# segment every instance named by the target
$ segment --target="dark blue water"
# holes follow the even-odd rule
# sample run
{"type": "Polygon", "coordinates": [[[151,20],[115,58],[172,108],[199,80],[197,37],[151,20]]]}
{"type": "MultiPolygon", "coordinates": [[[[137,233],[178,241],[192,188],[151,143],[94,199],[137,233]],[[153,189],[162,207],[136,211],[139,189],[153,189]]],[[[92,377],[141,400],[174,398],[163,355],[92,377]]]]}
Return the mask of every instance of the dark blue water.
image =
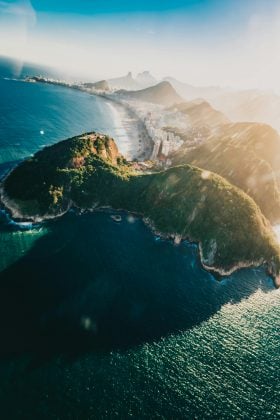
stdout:
{"type": "Polygon", "coordinates": [[[28,83],[20,81],[0,79],[0,90],[1,94],[0,101],[1,112],[0,117],[0,164],[16,161],[35,152],[40,148],[68,137],[92,130],[105,131],[114,134],[114,122],[109,107],[103,99],[66,88],[62,87],[28,83]]]}
{"type": "MultiPolygon", "coordinates": [[[[0,363],[0,418],[52,419],[123,418],[248,418],[272,419],[279,418],[279,336],[280,296],[261,268],[241,271],[219,283],[200,267],[195,244],[183,243],[179,247],[155,237],[140,219],[122,213],[122,223],[115,223],[108,213],[97,212],[80,216],[71,212],[59,220],[26,230],[8,222],[4,214],[0,219],[0,322],[1,340],[0,363]]],[[[91,129],[112,133],[113,127],[108,106],[102,100],[65,88],[0,80],[0,160],[2,173],[11,165],[45,145],[91,129]]]]}

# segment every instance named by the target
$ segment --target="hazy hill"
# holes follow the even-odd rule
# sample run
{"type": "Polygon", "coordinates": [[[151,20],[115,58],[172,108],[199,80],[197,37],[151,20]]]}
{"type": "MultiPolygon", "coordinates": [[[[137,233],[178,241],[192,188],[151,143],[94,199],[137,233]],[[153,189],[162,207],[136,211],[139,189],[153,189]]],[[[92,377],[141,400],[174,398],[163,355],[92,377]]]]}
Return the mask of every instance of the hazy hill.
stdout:
{"type": "Polygon", "coordinates": [[[169,81],[179,94],[187,101],[198,98],[202,98],[208,101],[213,107],[222,112],[231,120],[237,122],[239,121],[244,122],[256,122],[268,124],[280,131],[280,96],[272,93],[256,90],[235,90],[218,87],[204,86],[206,87],[197,86],[193,86],[189,84],[181,82],[171,77],[167,77],[163,79],[169,81]]]}
{"type": "Polygon", "coordinates": [[[219,137],[224,139],[229,138],[236,144],[241,144],[247,147],[248,150],[252,150],[259,158],[267,161],[275,171],[279,171],[280,161],[280,136],[277,131],[267,124],[242,122],[232,123],[221,127],[219,137]]]}
{"type": "Polygon", "coordinates": [[[132,77],[132,73],[130,71],[127,75],[120,77],[109,79],[108,82],[110,88],[120,90],[118,89],[133,90],[137,90],[141,88],[141,87],[137,81],[132,77]]]}
{"type": "Polygon", "coordinates": [[[136,78],[137,83],[143,88],[151,87],[152,86],[157,84],[158,82],[151,74],[149,71],[145,71],[143,72],[138,74],[136,78]]]}
{"type": "Polygon", "coordinates": [[[151,75],[149,71],[145,71],[141,73],[140,73],[135,77],[137,78],[133,78],[132,73],[130,72],[125,76],[109,79],[108,81],[110,88],[120,90],[120,89],[129,90],[138,90],[155,85],[158,81],[151,75]]]}
{"type": "Polygon", "coordinates": [[[206,141],[201,145],[195,148],[189,149],[184,145],[174,154],[173,159],[174,164],[181,164],[186,163],[198,166],[204,169],[215,172],[224,177],[250,195],[260,207],[264,214],[273,222],[280,222],[280,190],[279,174],[280,154],[280,137],[277,132],[267,125],[254,123],[233,123],[224,125],[218,130],[206,141]]]}
{"type": "Polygon", "coordinates": [[[221,112],[213,108],[209,103],[204,100],[195,100],[188,102],[183,102],[179,104],[174,107],[175,108],[187,116],[190,123],[193,127],[208,126],[212,128],[225,124],[229,123],[229,119],[221,112]]]}
{"type": "Polygon", "coordinates": [[[4,194],[2,198],[11,211],[16,211],[23,216],[36,217],[48,217],[60,215],[72,205],[85,209],[107,206],[117,209],[123,209],[141,214],[161,233],[191,239],[200,244],[201,260],[205,267],[215,269],[222,273],[245,266],[267,262],[278,276],[280,264],[279,247],[274,237],[270,224],[264,217],[255,203],[250,197],[218,175],[187,165],[170,168],[164,171],[144,174],[135,173],[132,166],[121,157],[113,140],[107,136],[94,133],[86,133],[46,148],[22,163],[10,173],[4,182],[4,194]]]}
{"type": "Polygon", "coordinates": [[[229,118],[234,121],[247,121],[267,123],[279,131],[280,131],[280,96],[269,92],[264,92],[256,90],[246,90],[244,91],[235,91],[224,93],[210,99],[211,103],[219,109],[226,113],[229,118]]]}
{"type": "Polygon", "coordinates": [[[212,98],[225,92],[223,89],[219,87],[205,86],[206,87],[200,86],[193,86],[189,84],[181,82],[174,78],[170,77],[167,77],[163,80],[170,82],[177,92],[185,99],[189,101],[190,101],[194,99],[201,98],[209,100],[209,98],[212,98]]]}
{"type": "Polygon", "coordinates": [[[89,82],[85,83],[83,83],[83,86],[87,88],[92,88],[97,90],[101,90],[108,91],[110,89],[109,86],[108,82],[106,80],[102,80],[94,83],[89,82]]]}
{"type": "Polygon", "coordinates": [[[133,99],[146,102],[168,106],[170,106],[182,102],[182,99],[175,90],[170,83],[165,81],[158,84],[154,86],[144,89],[136,91],[120,91],[123,97],[125,97],[129,99],[133,99]]]}

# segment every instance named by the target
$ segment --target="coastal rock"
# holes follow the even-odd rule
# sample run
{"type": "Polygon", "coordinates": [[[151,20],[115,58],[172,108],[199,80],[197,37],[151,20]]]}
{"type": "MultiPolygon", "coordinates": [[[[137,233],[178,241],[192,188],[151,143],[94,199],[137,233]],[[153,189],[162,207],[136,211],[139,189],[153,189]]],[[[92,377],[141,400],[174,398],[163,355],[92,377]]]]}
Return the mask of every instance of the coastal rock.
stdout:
{"type": "Polygon", "coordinates": [[[173,238],[176,243],[184,238],[199,243],[201,261],[205,268],[223,275],[230,273],[239,268],[265,263],[270,264],[269,272],[273,278],[278,279],[280,266],[280,249],[271,227],[253,200],[243,192],[229,183],[223,178],[211,172],[205,178],[203,169],[188,165],[182,165],[158,172],[135,172],[133,165],[127,162],[119,152],[113,139],[106,135],[95,133],[86,133],[46,148],[22,163],[11,172],[4,181],[2,187],[2,200],[8,209],[19,217],[35,220],[59,216],[73,206],[82,210],[90,210],[94,207],[120,209],[143,216],[154,230],[167,237],[173,238]]]}

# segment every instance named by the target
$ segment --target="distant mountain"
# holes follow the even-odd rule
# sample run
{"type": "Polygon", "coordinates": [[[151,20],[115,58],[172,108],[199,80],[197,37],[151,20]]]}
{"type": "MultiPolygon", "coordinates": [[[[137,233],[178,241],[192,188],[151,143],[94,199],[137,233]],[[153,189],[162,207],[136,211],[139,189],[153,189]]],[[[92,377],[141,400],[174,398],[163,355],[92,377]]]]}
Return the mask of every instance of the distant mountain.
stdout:
{"type": "Polygon", "coordinates": [[[141,85],[132,77],[132,73],[130,72],[125,76],[124,76],[117,78],[109,79],[108,81],[110,88],[115,89],[136,90],[141,89],[141,85]]]}
{"type": "Polygon", "coordinates": [[[212,171],[222,176],[230,182],[240,188],[253,198],[259,206],[266,217],[273,223],[279,223],[280,219],[280,186],[278,169],[280,166],[280,137],[276,131],[266,124],[250,123],[233,123],[223,125],[202,144],[195,148],[189,149],[185,144],[175,153],[172,160],[174,164],[189,164],[197,166],[208,171],[212,171]]]}
{"type": "Polygon", "coordinates": [[[156,85],[148,88],[136,91],[123,91],[118,92],[124,97],[137,100],[166,106],[170,106],[182,102],[183,100],[169,82],[163,81],[156,85]]]}
{"type": "Polygon", "coordinates": [[[232,121],[245,121],[260,122],[268,124],[280,131],[280,96],[269,92],[264,92],[256,90],[246,90],[242,91],[225,92],[215,97],[211,98],[211,103],[218,109],[224,112],[232,121]]]}
{"type": "Polygon", "coordinates": [[[149,87],[154,85],[158,83],[156,79],[151,75],[149,71],[145,71],[141,73],[139,73],[134,79],[131,72],[130,72],[125,76],[121,76],[123,77],[109,79],[108,81],[110,88],[121,90],[119,89],[132,90],[138,90],[140,89],[149,87]]]}
{"type": "Polygon", "coordinates": [[[229,123],[230,121],[222,112],[218,111],[212,107],[209,103],[202,99],[196,100],[188,102],[184,102],[179,104],[174,107],[179,111],[187,116],[190,124],[194,127],[208,126],[209,127],[214,128],[221,125],[229,123]]]}
{"type": "Polygon", "coordinates": [[[142,87],[145,88],[153,86],[157,84],[158,82],[151,74],[149,71],[145,71],[143,72],[138,74],[136,78],[137,83],[142,87]]]}
{"type": "Polygon", "coordinates": [[[163,80],[167,81],[172,84],[172,85],[179,94],[185,99],[189,101],[194,99],[201,98],[209,100],[209,99],[221,94],[225,92],[225,90],[219,87],[214,87],[204,86],[206,87],[193,86],[189,84],[181,82],[171,77],[167,77],[163,80]]]}
{"type": "Polygon", "coordinates": [[[238,90],[240,91],[218,87],[206,87],[193,86],[179,81],[171,77],[167,77],[163,80],[169,81],[179,94],[188,101],[193,99],[202,98],[206,100],[218,110],[222,112],[231,120],[237,122],[239,121],[244,122],[256,122],[268,124],[279,131],[280,131],[280,96],[269,92],[265,92],[257,90],[238,90]]]}
{"type": "Polygon", "coordinates": [[[109,86],[108,82],[106,80],[102,80],[94,83],[89,82],[85,83],[83,83],[83,86],[87,88],[92,88],[98,90],[108,91],[110,89],[109,86]]]}

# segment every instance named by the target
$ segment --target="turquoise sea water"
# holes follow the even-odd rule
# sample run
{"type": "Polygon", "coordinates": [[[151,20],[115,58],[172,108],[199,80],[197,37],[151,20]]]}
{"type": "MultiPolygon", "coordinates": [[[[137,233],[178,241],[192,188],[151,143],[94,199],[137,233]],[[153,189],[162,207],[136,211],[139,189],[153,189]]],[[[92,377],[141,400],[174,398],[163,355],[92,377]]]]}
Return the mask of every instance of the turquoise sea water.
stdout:
{"type": "MultiPolygon", "coordinates": [[[[108,213],[97,212],[80,216],[70,213],[58,220],[28,229],[10,223],[2,212],[0,216],[0,324],[1,341],[0,362],[0,419],[49,419],[125,418],[194,419],[280,419],[279,363],[280,295],[262,268],[243,270],[220,282],[200,268],[196,246],[185,242],[179,247],[155,237],[140,219],[122,213],[122,223],[116,223],[108,213]]],[[[0,79],[0,175],[21,159],[33,153],[45,144],[94,129],[115,134],[108,106],[101,99],[59,87],[32,84],[0,79]]]]}

